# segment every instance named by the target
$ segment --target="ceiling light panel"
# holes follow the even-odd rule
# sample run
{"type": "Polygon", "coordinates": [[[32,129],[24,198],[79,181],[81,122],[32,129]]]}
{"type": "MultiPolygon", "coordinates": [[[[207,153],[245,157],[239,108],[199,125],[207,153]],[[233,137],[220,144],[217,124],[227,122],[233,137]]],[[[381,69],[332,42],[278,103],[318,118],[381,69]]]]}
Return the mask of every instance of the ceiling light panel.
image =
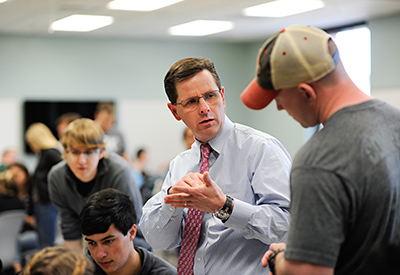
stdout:
{"type": "Polygon", "coordinates": [[[233,28],[233,23],[228,21],[201,20],[194,21],[174,26],[169,29],[169,33],[172,35],[183,36],[204,36],[216,33],[218,33],[230,30],[233,28]]]}
{"type": "Polygon", "coordinates": [[[68,31],[83,32],[87,32],[107,26],[113,23],[113,17],[107,16],[87,15],[75,14],[56,21],[51,24],[50,28],[55,31],[68,31]]]}
{"type": "Polygon", "coordinates": [[[324,2],[320,0],[278,0],[272,1],[267,3],[255,6],[244,9],[244,14],[248,16],[265,17],[283,17],[318,9],[324,7],[324,2]]]}
{"type": "Polygon", "coordinates": [[[116,0],[109,3],[108,4],[108,8],[111,9],[119,10],[140,11],[151,11],[163,8],[174,4],[182,1],[184,0],[116,0]]]}

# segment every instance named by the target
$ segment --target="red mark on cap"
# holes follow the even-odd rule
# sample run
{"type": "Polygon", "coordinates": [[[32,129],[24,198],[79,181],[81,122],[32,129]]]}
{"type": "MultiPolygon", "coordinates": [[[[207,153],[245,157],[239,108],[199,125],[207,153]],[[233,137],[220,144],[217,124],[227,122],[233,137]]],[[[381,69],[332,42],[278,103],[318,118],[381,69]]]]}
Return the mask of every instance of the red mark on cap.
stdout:
{"type": "Polygon", "coordinates": [[[286,55],[286,51],[284,51],[283,50],[282,55],[286,55]]]}
{"type": "Polygon", "coordinates": [[[304,40],[307,40],[307,37],[304,37],[304,40]]]}
{"type": "Polygon", "coordinates": [[[284,29],[281,29],[280,33],[283,33],[285,31],[285,27],[284,29]]]}
{"type": "Polygon", "coordinates": [[[268,51],[266,48],[263,52],[263,54],[266,54],[268,51]]]}

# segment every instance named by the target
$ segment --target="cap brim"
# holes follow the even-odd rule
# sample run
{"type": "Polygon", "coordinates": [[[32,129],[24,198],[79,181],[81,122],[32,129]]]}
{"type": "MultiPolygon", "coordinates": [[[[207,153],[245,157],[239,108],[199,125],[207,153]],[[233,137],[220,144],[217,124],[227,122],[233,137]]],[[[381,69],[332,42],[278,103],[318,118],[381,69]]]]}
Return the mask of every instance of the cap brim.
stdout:
{"type": "Polygon", "coordinates": [[[259,86],[256,79],[254,79],[246,88],[242,93],[240,97],[243,103],[248,107],[255,110],[259,110],[264,108],[275,98],[279,91],[273,90],[268,90],[263,88],[259,86]]]}

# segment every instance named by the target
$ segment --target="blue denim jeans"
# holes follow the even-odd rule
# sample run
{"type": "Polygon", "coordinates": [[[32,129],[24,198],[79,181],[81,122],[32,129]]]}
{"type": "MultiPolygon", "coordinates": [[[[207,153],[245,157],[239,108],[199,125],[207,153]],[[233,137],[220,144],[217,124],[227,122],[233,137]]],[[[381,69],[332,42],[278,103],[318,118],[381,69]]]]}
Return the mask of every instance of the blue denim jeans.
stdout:
{"type": "Polygon", "coordinates": [[[58,211],[52,203],[36,203],[34,206],[34,213],[36,220],[36,228],[38,233],[39,239],[40,249],[48,246],[54,246],[57,230],[57,223],[58,211]]]}
{"type": "Polygon", "coordinates": [[[35,251],[36,253],[39,249],[38,238],[38,233],[34,230],[30,230],[19,234],[17,241],[17,253],[16,257],[15,262],[21,264],[21,265],[25,264],[24,259],[25,252],[26,253],[35,251]]]}

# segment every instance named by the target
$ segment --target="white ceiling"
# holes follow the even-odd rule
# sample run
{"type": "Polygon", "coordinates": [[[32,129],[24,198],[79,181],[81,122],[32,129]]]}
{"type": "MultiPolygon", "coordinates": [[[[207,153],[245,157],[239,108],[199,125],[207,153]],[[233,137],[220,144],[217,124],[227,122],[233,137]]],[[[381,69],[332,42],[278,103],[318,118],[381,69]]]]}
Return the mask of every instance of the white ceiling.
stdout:
{"type": "Polygon", "coordinates": [[[91,37],[105,37],[165,39],[171,38],[167,31],[169,27],[179,24],[199,19],[222,20],[232,21],[235,26],[233,30],[200,38],[192,37],[186,39],[242,41],[261,39],[276,32],[280,29],[291,24],[305,24],[317,26],[326,29],[352,24],[394,14],[400,14],[400,0],[324,0],[326,5],[322,9],[283,18],[263,18],[247,17],[243,15],[242,10],[247,7],[267,2],[272,0],[187,0],[168,7],[151,12],[141,12],[109,10],[105,7],[109,0],[11,0],[0,5],[0,34],[18,34],[39,35],[91,37]],[[110,15],[114,17],[114,24],[88,33],[49,32],[49,25],[54,21],[73,14],[110,15]]]}

